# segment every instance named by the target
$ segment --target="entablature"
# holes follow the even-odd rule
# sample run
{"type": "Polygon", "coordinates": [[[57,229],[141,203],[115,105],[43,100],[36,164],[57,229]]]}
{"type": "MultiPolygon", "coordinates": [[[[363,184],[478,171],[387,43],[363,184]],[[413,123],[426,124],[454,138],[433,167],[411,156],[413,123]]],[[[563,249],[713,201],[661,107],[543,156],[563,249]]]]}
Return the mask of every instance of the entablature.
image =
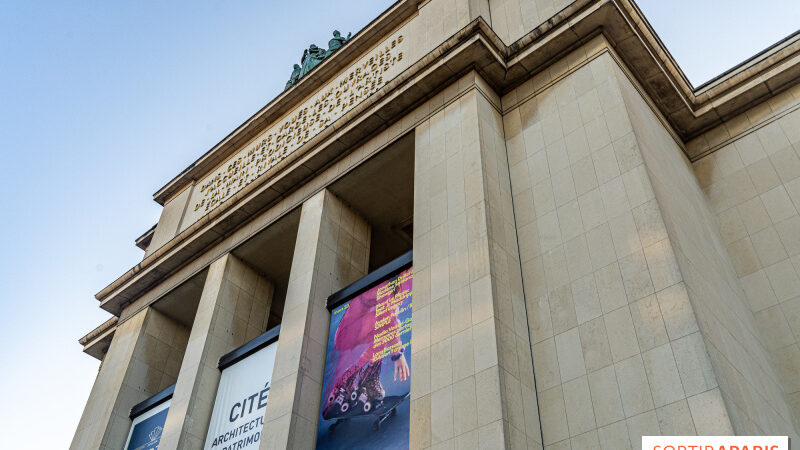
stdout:
{"type": "MultiPolygon", "coordinates": [[[[635,4],[628,0],[581,0],[575,2],[548,21],[510,45],[505,45],[480,16],[417,61],[411,61],[406,69],[285,157],[274,166],[212,209],[96,295],[104,309],[118,316],[123,307],[243,225],[254,215],[265,211],[361,143],[400,120],[415,107],[435,95],[463,74],[474,70],[500,95],[511,91],[599,35],[613,48],[681,139],[686,140],[755,105],[795,83],[800,75],[800,38],[796,35],[710,84],[697,89],[692,87],[635,4]]],[[[416,12],[417,0],[400,1],[296,85],[279,96],[157,193],[156,200],[162,203],[187,184],[203,177],[260,133],[277,118],[282,117],[303,102],[335,74],[340,73],[386,36],[383,30],[393,32],[416,12]]]]}

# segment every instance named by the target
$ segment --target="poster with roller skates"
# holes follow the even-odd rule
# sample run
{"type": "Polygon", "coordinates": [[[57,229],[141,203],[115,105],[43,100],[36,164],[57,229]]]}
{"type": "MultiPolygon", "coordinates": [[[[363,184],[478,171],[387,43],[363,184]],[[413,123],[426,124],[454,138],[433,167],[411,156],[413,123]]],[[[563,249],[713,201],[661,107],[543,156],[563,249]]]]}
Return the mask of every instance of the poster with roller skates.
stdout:
{"type": "Polygon", "coordinates": [[[410,375],[411,303],[412,269],[408,267],[398,273],[394,273],[366,290],[332,308],[316,449],[343,449],[368,448],[399,449],[408,448],[410,408],[410,375]]]}

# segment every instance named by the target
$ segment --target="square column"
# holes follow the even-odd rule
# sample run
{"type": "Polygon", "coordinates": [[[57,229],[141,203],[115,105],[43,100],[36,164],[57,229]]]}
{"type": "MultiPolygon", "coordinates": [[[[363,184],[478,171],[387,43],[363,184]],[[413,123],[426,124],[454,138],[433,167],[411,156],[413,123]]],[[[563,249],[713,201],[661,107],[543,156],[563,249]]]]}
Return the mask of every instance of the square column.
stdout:
{"type": "Polygon", "coordinates": [[[310,198],[303,204],[288,286],[269,399],[265,412],[265,422],[260,446],[261,450],[293,448],[307,449],[314,448],[319,411],[330,316],[325,304],[328,296],[364,276],[367,271],[371,229],[368,223],[327,190],[323,190],[310,198]]]}
{"type": "Polygon", "coordinates": [[[231,254],[227,254],[210,265],[169,410],[159,446],[159,450],[180,449],[197,449],[203,447],[219,382],[221,372],[218,368],[218,361],[221,356],[265,332],[275,285],[231,254]]]}
{"type": "Polygon", "coordinates": [[[470,74],[476,86],[419,126],[415,132],[413,329],[411,351],[411,412],[410,447],[416,449],[443,445],[467,448],[541,448],[539,421],[516,235],[502,121],[496,106],[499,102],[491,89],[475,74],[470,74]]]}
{"type": "MultiPolygon", "coordinates": [[[[696,281],[712,283],[722,267],[713,260],[713,221],[703,219],[703,202],[700,191],[691,192],[692,183],[678,147],[642,99],[642,109],[633,109],[625,100],[623,87],[629,84],[631,95],[641,98],[609,53],[603,52],[588,63],[576,68],[504,115],[525,290],[544,445],[548,448],[638,448],[642,435],[725,435],[733,433],[708,348],[696,314],[704,300],[694,296],[696,281]],[[678,243],[683,238],[700,256],[703,262],[682,273],[678,243]],[[668,217],[676,217],[687,235],[673,234],[668,217]],[[667,202],[653,193],[659,182],[670,189],[667,202]],[[649,114],[653,121],[639,128],[631,118],[647,119],[649,114]],[[659,156],[656,164],[647,164],[646,151],[659,156]],[[672,212],[664,207],[670,203],[677,205],[672,212]]],[[[714,308],[718,312],[735,311],[733,285],[723,282],[701,290],[704,295],[726,292],[714,308]],[[717,290],[726,284],[728,291],[717,290]]],[[[740,339],[730,331],[745,330],[737,325],[731,329],[711,331],[711,338],[721,337],[727,350],[740,339]]],[[[741,351],[732,361],[750,351],[741,351]]]]}
{"type": "Polygon", "coordinates": [[[187,329],[152,308],[146,308],[118,325],[108,351],[102,363],[71,445],[69,449],[119,449],[123,447],[131,424],[129,413],[133,406],[167,387],[175,382],[189,334],[187,329]]]}

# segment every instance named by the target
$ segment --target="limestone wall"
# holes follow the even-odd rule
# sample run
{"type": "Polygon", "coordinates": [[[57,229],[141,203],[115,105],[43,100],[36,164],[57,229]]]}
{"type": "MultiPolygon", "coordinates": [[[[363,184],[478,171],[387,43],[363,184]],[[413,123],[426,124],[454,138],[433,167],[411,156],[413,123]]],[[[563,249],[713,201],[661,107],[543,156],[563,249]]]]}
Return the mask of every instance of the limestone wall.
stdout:
{"type": "Polygon", "coordinates": [[[519,244],[544,443],[552,448],[586,447],[599,444],[606,448],[635,448],[644,434],[728,434],[732,431],[688,295],[688,291],[674,253],[634,130],[619,86],[626,81],[598,40],[567,58],[568,64],[558,65],[562,73],[550,73],[544,82],[507,95],[502,102],[510,105],[504,117],[519,244]]]}
{"type": "Polygon", "coordinates": [[[430,51],[430,44],[440,43],[471,21],[481,16],[507,46],[511,44],[544,23],[574,2],[574,0],[432,0],[421,5],[419,18],[423,29],[428,31],[422,33],[422,50],[430,51]]]}
{"type": "Polygon", "coordinates": [[[526,324],[506,157],[498,98],[474,72],[456,83],[466,91],[438,108],[434,99],[421,108],[436,108],[415,130],[415,150],[413,332],[411,350],[411,449],[449,445],[464,448],[536,448],[541,446],[537,406],[526,324]]]}
{"type": "Polygon", "coordinates": [[[787,434],[796,436],[792,427],[791,416],[780,382],[753,319],[720,235],[713,213],[694,176],[691,165],[631,84],[625,83],[623,93],[630,110],[632,121],[671,236],[675,242],[676,254],[687,283],[693,306],[699,319],[700,327],[714,366],[732,423],[737,434],[787,434]]]}
{"type": "Polygon", "coordinates": [[[575,0],[489,0],[488,16],[484,17],[505,44],[509,45],[545,22],[574,1],[575,0]]]}
{"type": "Polygon", "coordinates": [[[188,186],[180,193],[164,204],[161,214],[152,239],[145,252],[144,258],[150,255],[172,239],[179,232],[183,217],[185,213],[193,186],[188,186]]]}
{"type": "MultiPolygon", "coordinates": [[[[712,148],[713,152],[694,163],[694,170],[701,187],[708,195],[711,210],[720,226],[720,247],[727,250],[732,262],[731,276],[739,280],[743,290],[740,309],[753,313],[748,332],[759,337],[758,350],[771,357],[777,373],[767,377],[771,382],[780,384],[794,411],[795,429],[800,429],[800,295],[800,147],[800,112],[798,102],[798,88],[781,97],[751,110],[697,139],[692,145],[707,145],[720,137],[724,139],[712,148]]],[[[761,376],[760,371],[743,374],[749,379],[761,376]]],[[[772,396],[782,395],[776,388],[772,396]]],[[[783,412],[784,421],[789,419],[783,412]]]]}

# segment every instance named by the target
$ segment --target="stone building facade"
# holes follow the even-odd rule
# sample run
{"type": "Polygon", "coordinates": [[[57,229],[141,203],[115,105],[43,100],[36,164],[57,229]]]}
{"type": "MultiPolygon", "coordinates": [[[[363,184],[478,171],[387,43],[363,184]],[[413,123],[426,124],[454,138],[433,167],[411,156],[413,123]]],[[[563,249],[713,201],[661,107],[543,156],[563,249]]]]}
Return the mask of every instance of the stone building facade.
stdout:
{"type": "Polygon", "coordinates": [[[219,357],[279,324],[280,334],[260,449],[314,447],[330,314],[325,306],[326,297],[411,249],[414,267],[409,444],[411,448],[638,448],[641,435],[787,435],[797,441],[800,422],[800,35],[793,35],[701,87],[692,87],[632,0],[400,0],[339,49],[153,195],[164,208],[159,223],[136,241],[145,252],[143,260],[95,296],[114,317],[81,339],[85,352],[103,361],[70,448],[122,449],[131,424],[131,407],[173,384],[174,392],[159,449],[202,448],[220,375],[219,357]]]}

